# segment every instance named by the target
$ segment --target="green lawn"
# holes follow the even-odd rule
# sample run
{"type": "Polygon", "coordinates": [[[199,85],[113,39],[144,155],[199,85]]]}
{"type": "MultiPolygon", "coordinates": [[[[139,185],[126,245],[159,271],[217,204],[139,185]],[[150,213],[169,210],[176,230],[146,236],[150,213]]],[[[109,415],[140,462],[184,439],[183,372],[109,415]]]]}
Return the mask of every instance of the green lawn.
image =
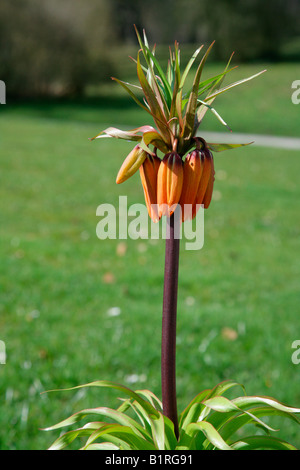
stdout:
{"type": "MultiPolygon", "coordinates": [[[[118,205],[119,195],[128,195],[128,205],[144,200],[138,175],[118,187],[115,178],[121,162],[131,148],[131,144],[113,140],[87,141],[106,125],[139,125],[141,114],[119,95],[111,106],[108,99],[87,100],[80,103],[27,103],[2,106],[0,117],[0,290],[0,339],[6,343],[7,363],[0,366],[0,449],[46,449],[58,434],[40,431],[77,410],[90,406],[114,406],[118,395],[105,391],[40,393],[45,390],[67,387],[100,379],[122,382],[133,388],[149,388],[160,396],[160,338],[164,248],[163,240],[99,240],[96,236],[96,207],[103,202],[118,205]],[[119,307],[118,316],[110,315],[113,307],[119,307]]],[[[300,407],[299,375],[300,366],[292,363],[292,342],[300,338],[299,323],[300,236],[299,213],[300,189],[299,181],[300,165],[299,152],[248,147],[215,155],[216,175],[214,202],[205,214],[205,244],[201,251],[186,251],[181,244],[178,319],[178,402],[180,410],[201,390],[225,379],[232,379],[244,384],[248,394],[270,395],[287,404],[300,407]]],[[[292,105],[290,99],[290,82],[296,78],[297,66],[271,66],[269,74],[219,100],[221,115],[230,97],[237,98],[223,116],[235,131],[297,136],[299,126],[299,106],[292,105]]],[[[300,430],[291,422],[281,421],[279,435],[300,448],[300,430]]],[[[241,66],[242,77],[265,66],[241,66]]],[[[211,116],[205,128],[211,130],[220,129],[220,124],[211,116]]]]}

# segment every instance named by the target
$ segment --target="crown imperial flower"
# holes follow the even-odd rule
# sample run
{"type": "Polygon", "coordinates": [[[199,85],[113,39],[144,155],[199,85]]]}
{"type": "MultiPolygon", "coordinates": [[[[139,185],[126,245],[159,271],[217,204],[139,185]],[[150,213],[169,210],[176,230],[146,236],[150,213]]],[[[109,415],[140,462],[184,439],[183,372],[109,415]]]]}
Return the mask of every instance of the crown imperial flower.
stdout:
{"type": "Polygon", "coordinates": [[[198,149],[194,150],[186,156],[183,169],[183,184],[180,202],[182,210],[182,221],[184,221],[193,218],[194,212],[193,210],[198,190],[203,168],[200,152],[198,149]]]}
{"type": "Polygon", "coordinates": [[[158,210],[157,199],[157,177],[161,161],[159,157],[156,154],[154,155],[147,154],[147,156],[143,163],[139,168],[141,180],[144,192],[145,200],[148,212],[150,217],[154,222],[158,222],[160,218],[158,210]]]}
{"type": "Polygon", "coordinates": [[[175,152],[172,152],[165,155],[160,165],[157,180],[157,200],[160,218],[163,215],[170,216],[175,210],[180,199],[183,182],[183,165],[181,157],[175,152]]]}
{"type": "Polygon", "coordinates": [[[260,75],[266,70],[223,87],[224,78],[236,67],[230,68],[231,56],[223,72],[209,79],[201,80],[203,69],[214,43],[210,45],[200,60],[190,89],[185,90],[186,79],[203,46],[199,47],[194,53],[183,70],[181,70],[179,44],[175,40],[174,51],[170,50],[170,56],[165,73],[155,55],[155,46],[151,51],[145,32],[142,39],[136,28],[140,49],[135,60],[139,85],[132,85],[116,78],[112,79],[119,83],[137,104],[153,118],[155,126],[146,125],[127,131],[109,127],[91,139],[110,137],[135,142],[135,146],[125,159],[118,173],[116,183],[122,183],[132,176],[139,170],[149,215],[154,221],[158,221],[162,215],[170,216],[173,212],[172,206],[181,205],[183,214],[182,221],[195,217],[200,204],[208,208],[212,198],[214,182],[214,163],[212,153],[243,146],[250,144],[207,143],[196,135],[207,111],[211,111],[221,124],[231,131],[227,124],[212,105],[217,96],[260,75]],[[157,155],[157,151],[162,152],[162,162],[157,155]],[[191,205],[191,209],[184,210],[184,205],[191,205]],[[143,93],[143,101],[140,100],[138,93],[143,93]],[[141,53],[144,59],[144,64],[141,63],[141,53]],[[159,208],[151,208],[157,204],[159,208]]]}
{"type": "MultiPolygon", "coordinates": [[[[87,416],[96,414],[103,417],[105,421],[91,422],[64,433],[55,440],[50,449],[62,449],[78,438],[82,450],[113,450],[112,464],[116,450],[164,451],[168,460],[163,463],[169,463],[170,452],[201,450],[298,450],[294,446],[283,440],[269,435],[274,429],[261,418],[273,416],[288,417],[298,423],[299,408],[289,407],[269,397],[247,396],[242,385],[227,379],[215,387],[199,392],[178,417],[176,385],[176,342],[177,306],[180,241],[176,234],[181,222],[173,210],[180,205],[183,209],[182,221],[195,217],[200,203],[207,209],[211,201],[214,183],[214,162],[212,152],[233,148],[237,145],[219,144],[209,144],[195,134],[208,108],[218,117],[222,124],[227,125],[211,106],[216,96],[243,81],[221,88],[221,83],[227,71],[201,83],[200,78],[204,63],[210,48],[201,61],[196,73],[191,92],[183,94],[183,86],[187,73],[200,50],[196,51],[182,75],[179,66],[179,50],[176,42],[174,55],[171,54],[167,74],[164,75],[154,55],[149,49],[145,34],[143,44],[138,34],[140,43],[148,68],[141,66],[138,54],[137,71],[144,97],[144,105],[126,84],[117,80],[138,104],[150,113],[154,119],[156,127],[144,126],[126,132],[110,127],[96,137],[115,137],[136,142],[135,147],[126,158],[117,176],[117,183],[122,183],[139,170],[149,215],[156,223],[163,214],[170,218],[166,221],[170,232],[166,238],[162,315],[161,344],[161,400],[149,390],[135,391],[118,383],[102,380],[74,387],[70,390],[86,387],[100,387],[121,392],[127,396],[116,410],[105,407],[90,408],[78,412],[45,430],[53,430],[74,424],[87,416]],[[243,388],[244,396],[229,401],[223,394],[237,385],[243,388]],[[266,431],[267,435],[243,434],[242,429],[244,425],[248,428],[249,424],[255,424],[266,431]],[[160,150],[164,155],[162,161],[155,153],[160,150]],[[136,413],[134,417],[127,415],[127,411],[136,413]],[[82,444],[84,435],[88,439],[82,444]],[[185,205],[191,206],[187,211],[185,205]]],[[[171,463],[185,463],[173,455],[177,460],[171,463]]]]}

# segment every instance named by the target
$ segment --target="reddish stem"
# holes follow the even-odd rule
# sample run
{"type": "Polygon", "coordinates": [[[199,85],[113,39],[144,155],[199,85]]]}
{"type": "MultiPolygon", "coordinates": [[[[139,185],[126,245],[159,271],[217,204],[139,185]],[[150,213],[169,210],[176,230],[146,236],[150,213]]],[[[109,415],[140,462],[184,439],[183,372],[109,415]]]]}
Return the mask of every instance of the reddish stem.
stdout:
{"type": "Polygon", "coordinates": [[[179,237],[176,231],[176,218],[173,213],[168,220],[169,224],[169,233],[166,238],[165,262],[164,285],[163,307],[162,330],[161,370],[163,413],[174,423],[174,431],[177,438],[179,437],[177,407],[176,388],[176,329],[177,307],[178,276],[179,260],[179,237]]]}

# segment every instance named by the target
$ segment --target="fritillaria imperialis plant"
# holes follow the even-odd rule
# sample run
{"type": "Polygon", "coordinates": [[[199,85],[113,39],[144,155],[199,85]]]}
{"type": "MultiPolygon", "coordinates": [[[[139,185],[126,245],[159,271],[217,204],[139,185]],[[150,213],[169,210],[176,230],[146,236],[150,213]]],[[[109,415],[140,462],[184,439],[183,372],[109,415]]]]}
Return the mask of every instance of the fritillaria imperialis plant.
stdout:
{"type": "Polygon", "coordinates": [[[52,430],[72,425],[87,417],[93,415],[109,418],[109,422],[92,421],[62,435],[52,444],[51,449],[63,449],[77,438],[87,438],[81,449],[167,450],[238,449],[295,449],[291,444],[269,435],[273,429],[260,418],[275,415],[288,418],[300,424],[296,415],[300,409],[288,407],[271,398],[247,395],[230,400],[223,395],[231,388],[241,385],[228,380],[211,389],[200,392],[178,417],[177,411],[175,366],[177,301],[179,254],[179,237],[175,235],[180,224],[195,217],[200,206],[208,208],[212,198],[215,175],[213,153],[238,147],[246,144],[231,144],[209,143],[198,135],[199,127],[207,111],[212,112],[223,126],[229,127],[212,106],[217,96],[261,74],[262,72],[223,87],[223,80],[230,71],[230,59],[224,71],[218,75],[201,81],[204,66],[213,44],[204,53],[196,70],[190,91],[185,89],[186,79],[202,48],[196,50],[182,72],[180,65],[180,50],[176,41],[165,74],[155,55],[155,48],[150,49],[145,33],[142,39],[136,30],[140,48],[136,62],[139,87],[114,78],[143,110],[152,116],[155,126],[143,125],[135,129],[126,131],[110,127],[92,139],[108,137],[134,142],[134,147],[124,161],[117,176],[117,184],[122,183],[139,171],[149,216],[155,222],[166,216],[169,230],[166,242],[162,324],[161,377],[162,401],[148,390],[135,391],[116,383],[101,381],[75,387],[71,390],[83,387],[108,387],[121,391],[126,397],[116,410],[103,407],[82,410],[46,430],[52,430]],[[267,434],[242,436],[241,429],[250,423],[258,425],[267,434]],[[141,54],[144,60],[142,65],[141,54]]]}

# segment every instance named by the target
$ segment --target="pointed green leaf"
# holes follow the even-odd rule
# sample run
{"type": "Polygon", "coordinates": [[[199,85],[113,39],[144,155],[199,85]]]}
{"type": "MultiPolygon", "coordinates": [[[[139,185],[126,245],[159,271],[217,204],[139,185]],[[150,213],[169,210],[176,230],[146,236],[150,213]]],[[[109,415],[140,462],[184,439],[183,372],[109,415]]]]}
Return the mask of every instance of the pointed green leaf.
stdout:
{"type": "Polygon", "coordinates": [[[179,424],[180,429],[184,429],[192,422],[194,422],[198,420],[200,414],[203,407],[202,402],[205,398],[209,396],[211,390],[208,389],[201,392],[195,397],[183,411],[180,415],[179,424]]]}
{"type": "MultiPolygon", "coordinates": [[[[82,419],[89,415],[97,415],[109,418],[120,424],[130,427],[134,431],[136,435],[146,439],[150,437],[148,434],[140,424],[134,420],[123,413],[106,407],[101,407],[97,408],[86,409],[81,411],[74,414],[68,418],[45,430],[52,430],[70,425],[76,423],[82,419]]],[[[84,431],[87,430],[83,427],[84,431]]]]}
{"type": "Polygon", "coordinates": [[[166,93],[167,101],[168,106],[170,106],[172,98],[172,90],[170,85],[165,74],[164,73],[158,61],[155,56],[151,52],[147,46],[146,48],[146,52],[147,50],[148,54],[156,68],[158,73],[158,75],[162,82],[166,93]]]}
{"type": "MultiPolygon", "coordinates": [[[[219,397],[214,397],[203,402],[206,406],[214,410],[215,411],[223,413],[232,411],[237,412],[241,411],[241,410],[236,404],[224,397],[218,396],[219,397]]],[[[262,421],[254,415],[248,411],[244,410],[243,409],[243,413],[247,414],[255,422],[266,429],[271,431],[275,431],[274,429],[262,421]]]]}
{"type": "MultiPolygon", "coordinates": [[[[236,67],[229,69],[230,64],[233,57],[234,53],[232,53],[227,63],[223,73],[221,75],[216,81],[214,81],[208,89],[208,95],[212,94],[215,90],[220,88],[225,78],[225,75],[236,67]]],[[[203,106],[200,106],[197,112],[197,126],[199,127],[205,115],[208,108],[202,105],[203,106]]],[[[216,97],[210,99],[206,102],[210,105],[214,102],[215,98],[216,97]]]]}
{"type": "Polygon", "coordinates": [[[241,413],[237,415],[230,412],[226,413],[216,413],[210,417],[210,421],[212,425],[218,429],[222,436],[226,441],[233,436],[236,432],[242,428],[247,424],[254,422],[251,415],[259,418],[264,417],[274,416],[278,416],[290,419],[300,425],[300,420],[293,414],[281,411],[275,409],[270,407],[263,406],[261,407],[251,408],[251,414],[252,415],[241,413]]]}
{"type": "Polygon", "coordinates": [[[212,90],[218,84],[220,84],[221,79],[225,78],[225,74],[226,75],[238,67],[236,66],[228,70],[226,69],[221,73],[204,81],[199,84],[198,97],[200,96],[208,90],[212,90]]]}
{"type": "Polygon", "coordinates": [[[181,94],[179,91],[181,79],[180,66],[180,56],[179,45],[177,41],[175,41],[175,46],[173,58],[173,78],[172,87],[173,91],[169,117],[171,119],[175,117],[177,118],[181,129],[183,128],[183,121],[180,102],[181,102],[181,94]]]}
{"type": "Polygon", "coordinates": [[[244,388],[242,385],[236,382],[228,380],[229,381],[224,381],[216,385],[202,402],[202,409],[199,415],[198,420],[198,421],[202,421],[203,420],[208,416],[210,412],[210,408],[206,405],[206,401],[210,399],[217,398],[223,399],[222,395],[234,387],[241,387],[245,394],[244,388]]]}
{"type": "MultiPolygon", "coordinates": [[[[182,118],[182,114],[184,107],[182,100],[182,94],[185,81],[192,66],[196,58],[201,50],[203,46],[202,44],[196,51],[195,51],[188,63],[182,75],[177,92],[177,93],[173,101],[175,100],[175,106],[181,130],[183,129],[184,123],[182,118]]],[[[169,114],[174,116],[174,112],[169,114]]],[[[188,100],[187,98],[186,103],[188,100]]]]}
{"type": "Polygon", "coordinates": [[[103,426],[107,424],[98,422],[96,423],[89,423],[81,428],[71,431],[65,433],[55,440],[48,450],[61,450],[65,448],[73,442],[76,438],[86,436],[90,436],[96,429],[100,429],[102,425],[103,426]]]}
{"type": "Polygon", "coordinates": [[[207,58],[213,46],[214,42],[208,48],[199,65],[194,79],[192,90],[190,94],[185,115],[184,122],[184,126],[182,136],[184,140],[189,140],[192,136],[194,131],[195,123],[195,117],[197,106],[197,102],[199,85],[202,72],[207,58]]]}
{"type": "Polygon", "coordinates": [[[212,389],[208,389],[201,392],[195,397],[180,415],[179,425],[181,429],[185,429],[190,422],[195,422],[199,420],[204,418],[208,413],[209,409],[205,407],[204,402],[206,400],[213,397],[222,395],[232,388],[237,386],[242,388],[244,392],[244,387],[240,384],[236,382],[227,380],[229,381],[224,381],[217,385],[212,389]]]}
{"type": "Polygon", "coordinates": [[[112,443],[107,442],[103,442],[101,443],[97,443],[91,444],[88,446],[87,446],[85,450],[120,450],[120,448],[116,445],[112,443]]]}
{"type": "MultiPolygon", "coordinates": [[[[136,31],[137,37],[142,51],[147,64],[148,68],[147,74],[145,78],[149,86],[153,91],[159,105],[164,113],[168,113],[169,111],[168,106],[163,95],[162,95],[159,87],[157,81],[157,79],[154,72],[153,67],[154,59],[157,63],[155,56],[151,53],[149,49],[143,42],[135,25],[134,27],[136,31]]],[[[139,61],[139,55],[138,57],[138,63],[139,61]]],[[[144,36],[145,38],[145,31],[144,36]]]]}
{"type": "Polygon", "coordinates": [[[226,380],[216,385],[212,390],[208,398],[213,398],[213,397],[222,395],[234,387],[240,387],[244,393],[245,395],[245,389],[243,385],[237,382],[229,380],[226,380]]]}
{"type": "Polygon", "coordinates": [[[177,85],[179,87],[181,79],[180,68],[180,57],[179,44],[176,40],[174,45],[175,69],[175,73],[177,85]]]}
{"type": "Polygon", "coordinates": [[[194,53],[186,66],[186,67],[182,75],[179,85],[179,89],[182,90],[184,86],[185,82],[185,81],[192,66],[199,53],[203,47],[203,45],[201,45],[194,53]]]}
{"type": "Polygon", "coordinates": [[[233,83],[221,89],[220,89],[206,97],[204,101],[210,102],[209,101],[213,98],[214,98],[222,93],[226,92],[228,90],[237,86],[253,79],[257,77],[263,73],[267,71],[265,70],[262,71],[247,78],[246,78],[233,83]]]}
{"type": "Polygon", "coordinates": [[[152,434],[152,429],[151,427],[152,421],[149,416],[149,415],[140,404],[134,401],[128,400],[129,401],[129,405],[135,413],[136,414],[145,430],[148,434],[150,437],[152,434]]]}
{"type": "Polygon", "coordinates": [[[267,436],[250,436],[234,443],[232,446],[235,450],[298,450],[294,446],[282,440],[273,437],[267,436]]]}
{"type": "Polygon", "coordinates": [[[231,448],[224,440],[218,432],[210,423],[205,421],[194,423],[190,423],[186,428],[184,437],[179,441],[178,445],[182,446],[189,445],[190,441],[194,439],[199,432],[202,432],[205,436],[207,440],[211,443],[217,448],[221,450],[232,450],[231,448]]]}
{"type": "Polygon", "coordinates": [[[230,127],[228,125],[223,119],[217,112],[216,110],[207,103],[198,99],[198,103],[199,102],[210,109],[211,111],[217,118],[221,123],[223,125],[230,131],[232,131],[230,127]]]}
{"type": "Polygon", "coordinates": [[[174,58],[172,52],[171,47],[169,47],[170,60],[169,61],[169,73],[167,76],[171,89],[174,89],[175,75],[175,67],[174,58]]]}
{"type": "Polygon", "coordinates": [[[138,98],[133,92],[127,85],[126,83],[114,77],[112,77],[112,79],[122,86],[135,102],[144,110],[148,112],[149,112],[148,108],[142,104],[140,100],[138,98]]]}
{"type": "Polygon", "coordinates": [[[166,450],[165,447],[165,432],[164,419],[162,414],[160,412],[159,418],[151,421],[151,423],[153,440],[155,444],[155,447],[159,450],[166,450]]]}
{"type": "Polygon", "coordinates": [[[155,95],[152,89],[147,81],[143,71],[140,64],[139,56],[138,54],[137,67],[137,71],[139,80],[144,92],[147,101],[150,109],[152,113],[157,127],[160,131],[166,141],[170,144],[171,142],[170,134],[168,125],[163,111],[160,104],[159,104],[155,95]]]}
{"type": "Polygon", "coordinates": [[[227,150],[229,150],[245,146],[250,145],[255,142],[251,142],[249,143],[240,144],[222,143],[207,143],[207,147],[212,151],[215,152],[219,152],[227,150]]]}
{"type": "MultiPolygon", "coordinates": [[[[198,92],[198,97],[200,96],[208,90],[212,93],[212,92],[218,85],[220,86],[226,74],[227,74],[236,68],[237,68],[237,66],[233,67],[232,68],[228,70],[228,67],[230,62],[229,61],[225,69],[222,73],[208,79],[204,81],[200,82],[198,92]]],[[[182,111],[188,101],[188,98],[184,98],[182,101],[182,111]]],[[[191,89],[189,92],[184,95],[185,96],[189,96],[191,89]]],[[[209,103],[214,101],[212,99],[209,103]]]]}
{"type": "MultiPolygon", "coordinates": [[[[169,149],[167,145],[164,141],[162,137],[157,131],[153,130],[154,131],[144,132],[142,138],[142,143],[144,143],[147,149],[150,144],[157,148],[164,153],[168,153],[169,149]]],[[[151,150],[150,153],[152,153],[151,150]]]]}
{"type": "Polygon", "coordinates": [[[300,413],[300,409],[299,408],[291,407],[284,405],[278,401],[274,399],[269,397],[251,396],[248,396],[244,397],[239,397],[235,399],[231,400],[240,408],[243,408],[254,405],[267,405],[277,410],[286,412],[291,413],[300,413]]]}
{"type": "MultiPolygon", "coordinates": [[[[133,399],[137,401],[145,410],[151,418],[159,417],[159,413],[150,403],[139,396],[138,394],[127,387],[117,383],[109,381],[99,380],[101,381],[96,381],[89,383],[69,388],[63,389],[51,390],[47,392],[42,393],[47,393],[56,391],[71,391],[83,388],[92,387],[109,388],[121,391],[123,393],[133,399]]],[[[52,427],[46,429],[48,430],[53,429],[58,426],[52,427]]]]}
{"type": "Polygon", "coordinates": [[[160,411],[164,410],[163,409],[163,406],[161,400],[152,392],[148,390],[137,390],[136,393],[137,393],[142,396],[143,396],[149,401],[151,405],[160,411]]]}
{"type": "Polygon", "coordinates": [[[165,449],[168,450],[175,450],[176,447],[178,443],[174,430],[174,425],[172,421],[170,419],[163,415],[164,422],[165,428],[165,449]]]}
{"type": "Polygon", "coordinates": [[[87,448],[96,440],[100,438],[105,439],[105,441],[111,442],[116,444],[120,440],[127,445],[129,445],[132,450],[155,450],[155,446],[153,444],[137,435],[134,430],[130,427],[117,424],[109,424],[98,430],[96,430],[88,439],[85,446],[84,445],[83,450],[87,448]]]}

